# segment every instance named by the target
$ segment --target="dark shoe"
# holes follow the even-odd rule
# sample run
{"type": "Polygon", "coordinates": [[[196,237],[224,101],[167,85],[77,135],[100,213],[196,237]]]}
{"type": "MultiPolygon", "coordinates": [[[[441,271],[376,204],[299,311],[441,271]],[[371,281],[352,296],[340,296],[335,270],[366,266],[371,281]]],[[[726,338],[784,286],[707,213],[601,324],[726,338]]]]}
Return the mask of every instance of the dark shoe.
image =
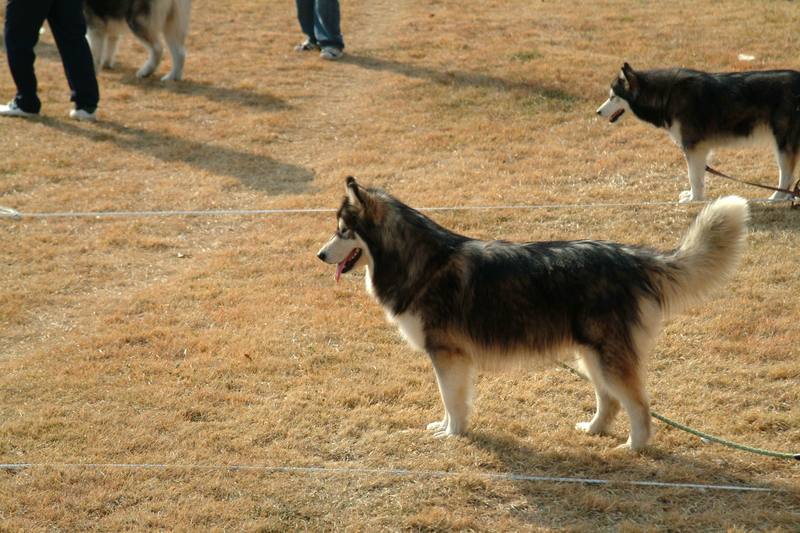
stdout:
{"type": "Polygon", "coordinates": [[[312,42],[312,41],[308,39],[300,44],[294,47],[295,52],[316,51],[320,50],[320,46],[316,42],[312,42]]]}

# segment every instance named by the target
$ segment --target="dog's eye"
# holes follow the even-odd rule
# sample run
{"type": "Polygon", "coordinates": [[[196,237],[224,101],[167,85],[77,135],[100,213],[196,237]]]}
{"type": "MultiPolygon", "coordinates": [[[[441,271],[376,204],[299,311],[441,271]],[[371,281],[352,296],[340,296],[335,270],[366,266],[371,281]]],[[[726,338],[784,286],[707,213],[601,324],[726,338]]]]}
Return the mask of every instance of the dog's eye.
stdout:
{"type": "Polygon", "coordinates": [[[345,228],[340,228],[336,233],[338,237],[345,239],[351,239],[353,238],[353,234],[352,230],[345,228]]]}

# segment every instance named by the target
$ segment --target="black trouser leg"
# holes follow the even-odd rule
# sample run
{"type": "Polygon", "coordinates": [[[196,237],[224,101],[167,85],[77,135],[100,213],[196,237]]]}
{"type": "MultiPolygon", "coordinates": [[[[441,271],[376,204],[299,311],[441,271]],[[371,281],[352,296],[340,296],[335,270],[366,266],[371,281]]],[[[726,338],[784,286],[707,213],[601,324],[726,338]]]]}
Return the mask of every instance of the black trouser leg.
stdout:
{"type": "Polygon", "coordinates": [[[93,59],[89,45],[86,39],[86,24],[83,12],[83,0],[54,0],[47,18],[61,57],[68,83],[71,90],[71,101],[75,102],[76,108],[86,110],[90,112],[94,111],[99,101],[99,90],[95,73],[93,59]]]}
{"type": "Polygon", "coordinates": [[[41,107],[41,103],[37,95],[37,82],[34,69],[35,54],[34,49],[39,37],[39,31],[48,14],[54,0],[8,0],[4,24],[4,38],[10,72],[17,88],[16,102],[18,107],[24,111],[34,113],[39,113],[41,107]]]}

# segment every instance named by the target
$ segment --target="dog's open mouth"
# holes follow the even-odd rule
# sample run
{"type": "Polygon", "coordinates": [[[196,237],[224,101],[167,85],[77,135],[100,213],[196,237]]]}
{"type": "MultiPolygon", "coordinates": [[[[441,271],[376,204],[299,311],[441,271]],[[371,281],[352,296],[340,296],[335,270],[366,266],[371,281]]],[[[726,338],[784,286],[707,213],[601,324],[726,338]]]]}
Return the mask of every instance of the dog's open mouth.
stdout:
{"type": "Polygon", "coordinates": [[[615,122],[624,114],[625,110],[624,108],[620,108],[611,115],[608,122],[613,123],[615,122]]]}
{"type": "Polygon", "coordinates": [[[354,248],[346,258],[342,261],[338,263],[335,275],[335,279],[338,283],[341,274],[346,273],[352,269],[361,257],[362,253],[362,248],[354,248]]]}

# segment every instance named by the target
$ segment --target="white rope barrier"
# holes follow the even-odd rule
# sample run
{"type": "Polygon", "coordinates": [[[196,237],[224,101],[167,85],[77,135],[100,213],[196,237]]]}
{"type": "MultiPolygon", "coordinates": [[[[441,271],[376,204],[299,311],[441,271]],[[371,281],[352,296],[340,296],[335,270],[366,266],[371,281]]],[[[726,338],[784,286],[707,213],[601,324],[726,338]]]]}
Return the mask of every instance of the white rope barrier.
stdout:
{"type": "Polygon", "coordinates": [[[405,477],[449,478],[465,475],[470,475],[486,479],[504,481],[595,485],[600,486],[613,485],[659,488],[752,492],[785,492],[784,489],[743,485],[714,484],[652,481],[646,480],[616,480],[572,477],[558,477],[496,472],[456,472],[433,470],[421,470],[339,467],[314,467],[255,465],[240,464],[226,465],[170,464],[146,463],[7,463],[0,465],[0,470],[18,470],[39,468],[62,469],[76,468],[81,469],[174,470],[225,471],[237,472],[250,471],[269,473],[351,475],[379,475],[405,477]]]}
{"type": "MultiPolygon", "coordinates": [[[[25,218],[122,218],[167,217],[179,216],[194,217],[257,216],[261,215],[334,213],[337,209],[329,208],[286,208],[264,209],[222,209],[188,210],[86,211],[37,212],[21,212],[12,208],[0,206],[0,218],[20,219],[25,218]]],[[[653,201],[649,202],[598,203],[588,204],[509,204],[493,205],[421,207],[416,210],[431,212],[456,211],[511,210],[607,209],[645,207],[674,206],[684,205],[674,201],[653,201]]],[[[748,204],[761,204],[778,205],[792,201],[749,200],[748,204]]],[[[692,203],[700,205],[708,203],[704,201],[692,203]]]]}

